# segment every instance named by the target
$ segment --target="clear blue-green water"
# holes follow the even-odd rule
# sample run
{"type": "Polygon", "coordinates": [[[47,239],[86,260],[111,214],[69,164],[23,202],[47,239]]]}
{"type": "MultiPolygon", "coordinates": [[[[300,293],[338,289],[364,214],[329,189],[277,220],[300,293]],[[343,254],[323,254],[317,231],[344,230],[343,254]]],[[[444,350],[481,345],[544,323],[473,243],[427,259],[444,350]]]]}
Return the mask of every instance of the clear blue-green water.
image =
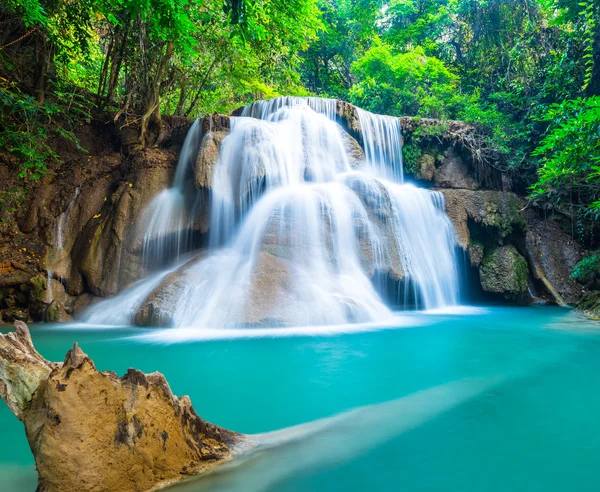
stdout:
{"type": "MultiPolygon", "coordinates": [[[[172,336],[140,339],[137,335],[150,333],[136,329],[96,329],[61,326],[32,326],[35,347],[48,359],[60,360],[76,340],[100,368],[123,373],[130,367],[164,373],[176,395],[189,394],[198,413],[209,421],[243,433],[265,433],[308,423],[312,424],[266,436],[273,446],[254,454],[236,466],[179,487],[186,490],[353,491],[376,490],[445,491],[600,491],[598,468],[600,457],[600,327],[565,309],[546,307],[509,308],[487,307],[469,314],[412,314],[399,318],[397,327],[358,329],[343,333],[302,335],[250,337],[248,331],[238,338],[192,340],[184,336],[176,343],[164,343],[172,336]],[[340,414],[335,420],[322,420],[340,414]]],[[[3,404],[0,408],[0,491],[35,491],[36,475],[22,426],[3,404]]]]}

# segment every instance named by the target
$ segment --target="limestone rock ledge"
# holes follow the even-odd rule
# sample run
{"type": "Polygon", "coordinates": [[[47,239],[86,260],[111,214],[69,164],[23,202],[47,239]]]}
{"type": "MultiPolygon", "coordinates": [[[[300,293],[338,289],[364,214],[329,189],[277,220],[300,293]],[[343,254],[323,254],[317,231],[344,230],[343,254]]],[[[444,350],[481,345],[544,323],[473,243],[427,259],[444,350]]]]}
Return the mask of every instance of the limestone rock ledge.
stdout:
{"type": "Polygon", "coordinates": [[[63,363],[52,363],[43,358],[34,347],[26,324],[17,320],[15,332],[0,336],[0,394],[16,417],[24,423],[28,441],[36,462],[39,491],[132,491],[155,490],[191,476],[202,473],[253,445],[250,438],[206,422],[197,415],[188,397],[179,398],[173,395],[164,376],[160,373],[144,374],[132,368],[120,379],[115,373],[98,371],[93,362],[76,344],[67,354],[63,363]]]}

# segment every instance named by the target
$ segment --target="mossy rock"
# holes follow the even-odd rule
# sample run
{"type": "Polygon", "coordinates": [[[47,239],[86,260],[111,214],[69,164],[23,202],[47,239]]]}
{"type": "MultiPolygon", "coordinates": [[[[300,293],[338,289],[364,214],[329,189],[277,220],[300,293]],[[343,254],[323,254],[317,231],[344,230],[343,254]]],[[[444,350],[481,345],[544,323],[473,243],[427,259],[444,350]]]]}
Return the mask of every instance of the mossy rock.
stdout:
{"type": "Polygon", "coordinates": [[[72,320],[71,316],[69,316],[61,302],[54,300],[48,307],[46,311],[46,322],[66,322],[72,320]]]}
{"type": "Polygon", "coordinates": [[[43,273],[29,279],[29,292],[30,302],[35,303],[45,303],[47,298],[47,277],[43,273]]]}
{"type": "Polygon", "coordinates": [[[525,297],[528,287],[528,278],[529,272],[527,262],[512,245],[505,245],[486,252],[479,269],[481,286],[484,291],[495,294],[500,294],[509,299],[519,300],[525,297]]]}
{"type": "Polygon", "coordinates": [[[593,320],[600,321],[600,291],[592,291],[584,294],[580,301],[575,305],[575,309],[581,313],[588,318],[593,320]]]}

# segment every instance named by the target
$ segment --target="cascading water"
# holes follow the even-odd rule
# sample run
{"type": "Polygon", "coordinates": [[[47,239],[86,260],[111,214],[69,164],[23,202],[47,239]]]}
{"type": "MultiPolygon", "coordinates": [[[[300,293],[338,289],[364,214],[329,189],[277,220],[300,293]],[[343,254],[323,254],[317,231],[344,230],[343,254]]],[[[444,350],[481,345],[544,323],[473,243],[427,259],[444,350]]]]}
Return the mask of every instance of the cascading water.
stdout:
{"type": "MultiPolygon", "coordinates": [[[[112,300],[109,315],[101,304],[91,310],[88,320],[98,323],[130,323],[137,309],[154,295],[165,305],[158,306],[152,300],[153,322],[172,326],[223,327],[264,324],[293,325],[336,324],[382,320],[391,314],[371,279],[378,271],[403,282],[405,295],[418,307],[429,309],[458,304],[458,281],[454,251],[454,230],[444,211],[443,195],[403,183],[400,120],[357,110],[365,158],[359,165],[349,162],[346,149],[347,137],[337,123],[336,100],[287,97],[253,103],[242,111],[242,117],[231,119],[231,133],[223,140],[213,174],[211,191],[210,252],[141,282],[112,300]]],[[[202,140],[198,120],[189,132],[179,161],[175,185],[155,198],[145,240],[145,257],[178,257],[187,250],[184,237],[190,220],[189,205],[196,197],[188,177],[202,140]]]]}
{"type": "MultiPolygon", "coordinates": [[[[55,236],[54,253],[55,257],[59,257],[64,251],[64,230],[65,222],[68,218],[72,207],[76,201],[80,193],[80,187],[77,186],[74,197],[68,204],[64,212],[60,214],[56,222],[55,231],[55,236]]],[[[53,272],[51,267],[48,267],[47,272],[47,291],[46,298],[47,302],[52,302],[54,295],[52,286],[53,272]]]]}
{"type": "Polygon", "coordinates": [[[143,262],[146,267],[150,267],[155,264],[171,263],[175,261],[190,248],[190,237],[189,233],[194,217],[194,209],[192,205],[197,197],[190,178],[200,146],[202,137],[201,124],[200,120],[196,120],[189,130],[181,151],[175,175],[173,186],[162,191],[152,200],[142,218],[143,223],[147,225],[143,240],[143,262]]]}

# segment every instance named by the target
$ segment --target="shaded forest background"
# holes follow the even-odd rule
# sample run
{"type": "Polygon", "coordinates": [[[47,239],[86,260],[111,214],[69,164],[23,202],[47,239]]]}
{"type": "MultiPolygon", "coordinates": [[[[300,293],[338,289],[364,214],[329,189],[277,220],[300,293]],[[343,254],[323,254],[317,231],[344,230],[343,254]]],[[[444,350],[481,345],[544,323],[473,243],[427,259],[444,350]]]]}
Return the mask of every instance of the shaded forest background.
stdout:
{"type": "MultiPolygon", "coordinates": [[[[0,164],[14,167],[24,182],[41,178],[50,162],[60,160],[51,143],[54,135],[77,144],[76,127],[97,118],[113,120],[120,126],[139,126],[139,147],[152,146],[159,133],[163,114],[196,117],[211,112],[227,112],[253,100],[284,95],[311,95],[340,98],[376,113],[463,120],[478,125],[500,158],[486,164],[507,172],[534,208],[569,221],[572,235],[589,248],[597,245],[600,213],[600,3],[596,1],[552,0],[207,0],[198,2],[179,0],[7,0],[0,8],[0,148],[9,153],[0,164]]],[[[19,189],[1,189],[0,207],[15,206],[19,189]]],[[[409,168],[418,158],[406,149],[406,164],[409,168]]]]}

